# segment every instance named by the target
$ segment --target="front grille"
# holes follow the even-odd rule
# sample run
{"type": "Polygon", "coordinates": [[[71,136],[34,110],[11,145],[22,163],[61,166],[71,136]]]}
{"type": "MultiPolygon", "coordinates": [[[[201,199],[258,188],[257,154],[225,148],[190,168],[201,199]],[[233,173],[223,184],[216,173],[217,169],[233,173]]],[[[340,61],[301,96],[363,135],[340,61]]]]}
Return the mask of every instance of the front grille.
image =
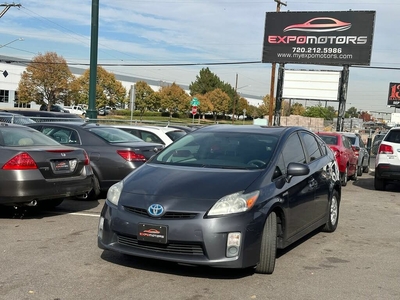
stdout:
{"type": "Polygon", "coordinates": [[[204,252],[202,246],[198,244],[185,244],[177,243],[161,244],[138,241],[136,237],[132,237],[120,235],[118,235],[118,243],[122,245],[138,249],[157,252],[174,254],[197,255],[204,255],[204,252]]]}
{"type": "MultiPolygon", "coordinates": [[[[192,219],[196,217],[198,213],[186,212],[167,212],[162,216],[157,219],[192,219]]],[[[148,214],[146,209],[133,207],[124,206],[125,210],[138,215],[150,217],[148,214]]]]}

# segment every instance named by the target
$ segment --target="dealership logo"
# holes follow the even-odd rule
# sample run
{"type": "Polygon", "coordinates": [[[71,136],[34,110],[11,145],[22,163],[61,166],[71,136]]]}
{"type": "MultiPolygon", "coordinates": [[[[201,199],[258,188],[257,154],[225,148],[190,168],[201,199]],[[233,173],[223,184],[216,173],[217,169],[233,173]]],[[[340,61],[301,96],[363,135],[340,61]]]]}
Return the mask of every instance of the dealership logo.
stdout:
{"type": "Polygon", "coordinates": [[[343,22],[334,18],[326,17],[318,17],[308,20],[307,22],[300,24],[296,24],[288,26],[283,30],[284,32],[291,31],[316,32],[322,32],[343,31],[348,30],[352,25],[351,23],[343,22]]]}

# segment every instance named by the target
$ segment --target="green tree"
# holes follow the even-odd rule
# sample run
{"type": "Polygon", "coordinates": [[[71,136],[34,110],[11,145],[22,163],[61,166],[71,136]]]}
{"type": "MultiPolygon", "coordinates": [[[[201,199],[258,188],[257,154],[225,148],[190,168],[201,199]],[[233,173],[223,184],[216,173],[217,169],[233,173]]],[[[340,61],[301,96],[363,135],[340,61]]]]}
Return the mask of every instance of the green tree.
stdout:
{"type": "Polygon", "coordinates": [[[29,63],[25,71],[22,73],[20,81],[18,85],[18,94],[19,102],[27,103],[33,101],[39,104],[47,104],[49,111],[52,104],[59,103],[70,104],[70,83],[75,79],[68,67],[67,63],[64,58],[53,52],[48,52],[43,55],[40,54],[33,58],[31,63],[29,63]]]}
{"type": "Polygon", "coordinates": [[[161,108],[169,112],[171,119],[173,113],[177,111],[188,112],[190,105],[190,96],[179,86],[175,82],[171,85],[161,87],[160,92],[159,90],[160,102],[161,108]]]}
{"type": "Polygon", "coordinates": [[[332,120],[334,115],[334,111],[333,107],[323,107],[320,105],[316,105],[318,106],[313,106],[307,107],[305,113],[302,115],[306,117],[311,117],[322,118],[326,120],[332,120]]]}
{"type": "MultiPolygon", "coordinates": [[[[103,67],[99,66],[97,68],[96,95],[96,107],[110,106],[112,107],[117,105],[124,107],[128,101],[127,96],[127,92],[120,81],[116,80],[115,75],[107,71],[103,67]]],[[[78,103],[85,104],[89,104],[89,89],[90,71],[88,68],[83,74],[83,75],[76,79],[73,85],[73,92],[78,103]]]]}
{"type": "Polygon", "coordinates": [[[197,94],[204,95],[208,92],[210,92],[217,88],[221,87],[222,83],[219,77],[213,73],[211,72],[209,68],[204,68],[200,70],[199,75],[196,76],[196,80],[189,85],[190,95],[193,95],[192,96],[197,94]]]}
{"type": "Polygon", "coordinates": [[[353,118],[358,118],[359,114],[359,113],[356,107],[350,107],[346,112],[346,115],[347,113],[348,117],[353,118]]]}
{"type": "Polygon", "coordinates": [[[154,97],[154,92],[152,88],[145,82],[143,81],[138,81],[135,85],[135,109],[139,111],[140,113],[140,120],[142,120],[142,118],[146,110],[153,110],[157,108],[159,104],[158,102],[157,104],[158,97],[154,97]]]}

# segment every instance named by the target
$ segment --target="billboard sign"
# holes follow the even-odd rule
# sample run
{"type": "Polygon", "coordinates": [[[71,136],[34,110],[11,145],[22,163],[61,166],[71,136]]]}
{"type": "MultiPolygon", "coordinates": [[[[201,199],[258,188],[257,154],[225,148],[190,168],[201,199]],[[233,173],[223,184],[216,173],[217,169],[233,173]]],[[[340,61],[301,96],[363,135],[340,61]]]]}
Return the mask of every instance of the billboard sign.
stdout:
{"type": "Polygon", "coordinates": [[[284,76],[282,97],[286,99],[320,100],[333,101],[338,101],[339,87],[341,75],[341,71],[316,71],[294,70],[284,70],[284,76]]]}
{"type": "Polygon", "coordinates": [[[289,63],[335,65],[369,65],[371,57],[372,45],[375,17],[375,11],[319,11],[315,12],[267,12],[266,15],[262,61],[264,63],[289,63]]]}
{"type": "Polygon", "coordinates": [[[390,106],[400,107],[400,83],[395,83],[391,82],[389,85],[389,89],[388,100],[387,105],[390,106]]]}

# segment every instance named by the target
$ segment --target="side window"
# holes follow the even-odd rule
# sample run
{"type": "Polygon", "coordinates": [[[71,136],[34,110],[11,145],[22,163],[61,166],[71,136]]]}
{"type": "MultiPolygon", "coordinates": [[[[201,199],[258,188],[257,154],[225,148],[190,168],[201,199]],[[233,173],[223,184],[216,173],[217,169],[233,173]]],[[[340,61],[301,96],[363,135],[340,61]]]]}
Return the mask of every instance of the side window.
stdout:
{"type": "Polygon", "coordinates": [[[306,160],[303,148],[299,137],[297,133],[293,133],[288,139],[286,143],[282,152],[286,171],[287,166],[290,162],[305,163],[306,163],[306,160]]]}
{"type": "Polygon", "coordinates": [[[164,144],[160,138],[153,133],[152,132],[142,131],[141,134],[141,139],[142,139],[147,142],[159,143],[164,144]]]}
{"type": "Polygon", "coordinates": [[[51,138],[58,142],[62,144],[80,144],[80,141],[77,133],[73,130],[68,129],[64,128],[46,127],[44,126],[41,130],[42,132],[51,138]]]}
{"type": "Polygon", "coordinates": [[[320,148],[314,136],[306,132],[301,132],[302,140],[303,138],[304,145],[309,156],[310,161],[313,161],[321,157],[321,153],[320,148]]]}
{"type": "Polygon", "coordinates": [[[349,139],[347,137],[343,136],[342,135],[342,139],[344,147],[348,149],[351,149],[351,143],[349,139]]]}
{"type": "Polygon", "coordinates": [[[360,148],[365,148],[365,145],[360,135],[359,138],[359,142],[360,148]]]}

